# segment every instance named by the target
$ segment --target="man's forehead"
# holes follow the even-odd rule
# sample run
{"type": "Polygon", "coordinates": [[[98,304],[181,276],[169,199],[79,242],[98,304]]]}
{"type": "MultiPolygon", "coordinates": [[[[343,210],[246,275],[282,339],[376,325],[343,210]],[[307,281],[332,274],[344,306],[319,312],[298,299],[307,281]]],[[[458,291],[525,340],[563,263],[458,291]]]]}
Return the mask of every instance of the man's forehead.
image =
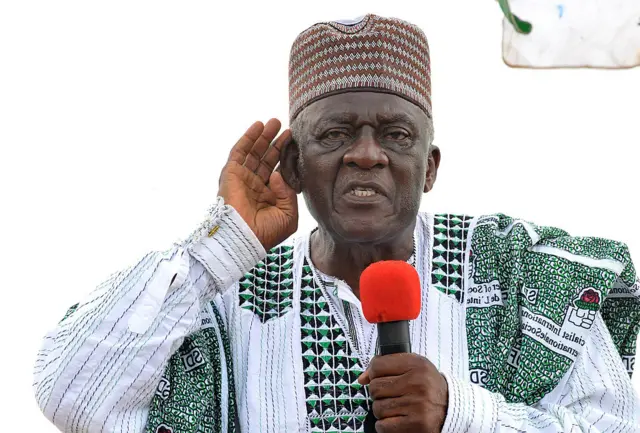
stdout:
{"type": "Polygon", "coordinates": [[[328,121],[334,121],[342,123],[352,123],[360,119],[366,118],[382,122],[404,121],[410,123],[417,123],[424,113],[418,106],[396,95],[386,93],[368,92],[347,92],[326,97],[311,104],[304,110],[304,117],[311,123],[324,123],[328,121]]]}

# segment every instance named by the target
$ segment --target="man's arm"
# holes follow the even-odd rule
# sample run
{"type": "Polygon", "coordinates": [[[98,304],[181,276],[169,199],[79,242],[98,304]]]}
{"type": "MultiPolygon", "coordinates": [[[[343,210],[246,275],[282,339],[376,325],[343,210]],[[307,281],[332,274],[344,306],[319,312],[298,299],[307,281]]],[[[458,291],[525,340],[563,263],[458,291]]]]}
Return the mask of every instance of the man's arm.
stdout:
{"type": "Polygon", "coordinates": [[[218,293],[228,288],[266,255],[264,248],[248,226],[233,209],[227,206],[224,212],[214,209],[220,216],[216,221],[217,230],[213,236],[160,253],[155,252],[147,255],[134,266],[113,276],[99,287],[46,336],[36,361],[34,389],[37,401],[45,416],[64,432],[142,432],[156,387],[170,357],[179,347],[184,337],[198,329],[202,307],[218,293]]]}
{"type": "Polygon", "coordinates": [[[86,433],[141,432],[145,425],[149,406],[160,378],[171,356],[180,346],[184,338],[197,329],[203,305],[238,280],[274,247],[295,232],[298,220],[296,193],[274,169],[292,136],[287,129],[275,140],[281,126],[276,118],[264,124],[255,122],[233,147],[220,177],[218,201],[201,227],[183,244],[163,253],[154,252],[147,255],[131,268],[117,274],[101,285],[46,336],[36,362],[34,389],[37,401],[45,415],[65,433],[81,432],[86,433]]]}
{"type": "Polygon", "coordinates": [[[491,392],[475,384],[440,373],[428,359],[412,353],[377,356],[372,359],[367,370],[359,379],[361,384],[368,385],[373,402],[372,411],[377,420],[375,427],[378,433],[387,433],[405,431],[420,432],[465,433],[531,432],[544,433],[612,432],[623,433],[640,432],[640,402],[632,387],[630,379],[601,317],[598,315],[587,343],[572,368],[554,391],[532,407],[522,404],[508,404],[501,394],[491,392]]]}
{"type": "Polygon", "coordinates": [[[555,391],[533,407],[522,404],[508,404],[500,394],[493,393],[477,385],[447,376],[449,399],[448,414],[442,431],[447,433],[470,432],[484,433],[511,432],[537,432],[542,433],[573,432],[640,432],[640,401],[632,386],[631,381],[602,319],[598,313],[589,338],[570,372],[555,391]]]}

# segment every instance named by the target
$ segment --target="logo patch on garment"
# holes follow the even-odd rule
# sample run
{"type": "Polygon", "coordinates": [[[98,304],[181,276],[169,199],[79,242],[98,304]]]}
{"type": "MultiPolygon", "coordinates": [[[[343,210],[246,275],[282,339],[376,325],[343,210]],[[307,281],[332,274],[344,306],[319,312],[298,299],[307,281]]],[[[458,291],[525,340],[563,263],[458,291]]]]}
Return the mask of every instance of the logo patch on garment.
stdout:
{"type": "Polygon", "coordinates": [[[597,290],[593,288],[587,288],[582,290],[577,299],[574,300],[573,307],[569,307],[567,321],[579,327],[586,329],[590,329],[593,324],[596,317],[596,313],[599,308],[602,297],[601,293],[597,290]]]}
{"type": "Polygon", "coordinates": [[[185,368],[185,372],[191,371],[203,365],[205,365],[205,361],[204,357],[198,346],[182,356],[182,360],[185,368]]]}
{"type": "Polygon", "coordinates": [[[167,376],[162,376],[157,388],[156,395],[157,395],[164,400],[165,400],[169,397],[171,385],[170,382],[166,377],[167,376]]]}
{"type": "Polygon", "coordinates": [[[173,433],[173,429],[169,427],[164,424],[162,424],[158,426],[156,430],[156,433],[173,433]]]}
{"type": "Polygon", "coordinates": [[[574,301],[575,308],[594,311],[598,310],[601,298],[601,295],[599,291],[593,288],[587,288],[582,291],[578,299],[574,301]]]}

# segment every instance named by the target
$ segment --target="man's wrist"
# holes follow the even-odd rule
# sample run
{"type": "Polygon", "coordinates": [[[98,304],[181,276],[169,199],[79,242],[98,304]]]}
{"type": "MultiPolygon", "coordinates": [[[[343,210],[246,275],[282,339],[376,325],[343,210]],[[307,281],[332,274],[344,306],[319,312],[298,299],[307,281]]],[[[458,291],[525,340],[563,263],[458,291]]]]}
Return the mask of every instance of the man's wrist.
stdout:
{"type": "Polygon", "coordinates": [[[443,373],[448,385],[448,407],[447,414],[442,431],[442,433],[457,433],[463,431],[470,431],[479,433],[492,432],[497,421],[497,412],[498,406],[493,393],[479,386],[463,380],[453,377],[447,373],[443,373]]]}
{"type": "Polygon", "coordinates": [[[233,207],[224,204],[224,200],[219,196],[216,203],[211,207],[205,220],[192,234],[186,242],[186,248],[192,256],[202,264],[221,288],[229,287],[260,261],[266,257],[266,251],[254,233],[233,207]]]}

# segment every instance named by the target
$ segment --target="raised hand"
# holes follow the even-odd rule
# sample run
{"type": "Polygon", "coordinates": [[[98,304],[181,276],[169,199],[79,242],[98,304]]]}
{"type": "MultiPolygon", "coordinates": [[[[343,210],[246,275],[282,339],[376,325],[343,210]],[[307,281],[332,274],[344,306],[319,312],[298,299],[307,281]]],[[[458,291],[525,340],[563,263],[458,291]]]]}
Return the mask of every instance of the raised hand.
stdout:
{"type": "Polygon", "coordinates": [[[291,138],[291,131],[287,129],[273,142],[281,127],[281,123],[276,119],[271,119],[264,125],[260,122],[254,123],[232,148],[228,161],[221,173],[218,195],[224,198],[225,203],[231,205],[240,215],[253,231],[267,251],[280,243],[296,231],[298,222],[298,213],[296,192],[284,181],[280,171],[273,171],[291,138]]]}

